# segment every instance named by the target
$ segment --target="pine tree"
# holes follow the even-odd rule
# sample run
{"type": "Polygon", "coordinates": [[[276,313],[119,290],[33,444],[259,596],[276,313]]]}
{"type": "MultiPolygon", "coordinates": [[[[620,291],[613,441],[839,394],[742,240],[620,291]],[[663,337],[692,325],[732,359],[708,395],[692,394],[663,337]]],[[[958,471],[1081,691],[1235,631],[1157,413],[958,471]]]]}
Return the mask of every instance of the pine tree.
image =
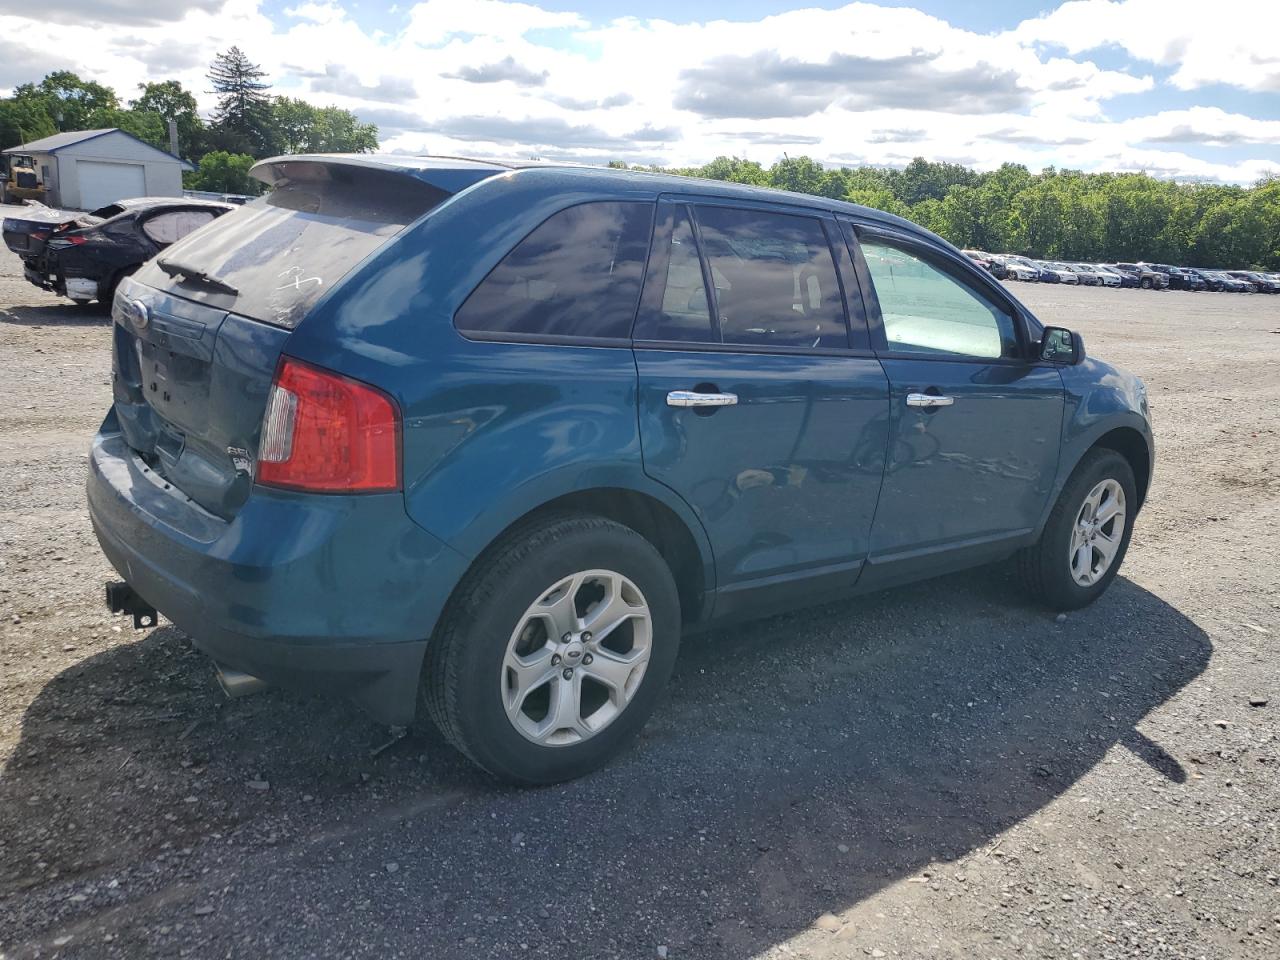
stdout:
{"type": "Polygon", "coordinates": [[[207,76],[219,96],[218,105],[213,114],[215,139],[217,146],[230,152],[248,153],[259,157],[272,153],[275,147],[272,134],[270,84],[263,81],[267,74],[256,64],[252,63],[237,45],[216,55],[207,76]]]}

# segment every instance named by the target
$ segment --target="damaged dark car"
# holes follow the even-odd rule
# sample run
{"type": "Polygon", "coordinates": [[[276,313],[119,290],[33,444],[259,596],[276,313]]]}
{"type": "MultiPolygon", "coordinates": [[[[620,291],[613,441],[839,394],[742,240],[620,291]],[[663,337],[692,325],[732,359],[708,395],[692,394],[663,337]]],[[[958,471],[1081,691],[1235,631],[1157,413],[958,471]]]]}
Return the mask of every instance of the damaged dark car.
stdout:
{"type": "Polygon", "coordinates": [[[234,208],[231,204],[187,198],[141,198],[123,200],[64,222],[59,216],[45,217],[39,224],[20,217],[7,217],[4,222],[4,237],[8,248],[23,258],[25,277],[35,285],[67,297],[84,306],[95,301],[107,307],[119,282],[168,246],[234,208]]]}

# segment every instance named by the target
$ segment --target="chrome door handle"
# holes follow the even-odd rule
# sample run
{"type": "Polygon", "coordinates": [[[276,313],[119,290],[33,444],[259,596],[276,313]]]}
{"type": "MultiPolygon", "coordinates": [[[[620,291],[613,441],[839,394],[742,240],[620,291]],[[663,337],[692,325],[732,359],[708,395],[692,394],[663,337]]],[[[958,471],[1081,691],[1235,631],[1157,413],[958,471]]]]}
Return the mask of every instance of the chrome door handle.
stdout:
{"type": "Polygon", "coordinates": [[[926,408],[933,408],[949,406],[955,402],[953,397],[918,393],[909,393],[906,398],[906,404],[911,407],[926,408]]]}
{"type": "Polygon", "coordinates": [[[736,405],[738,401],[737,395],[730,393],[702,393],[686,390],[676,390],[668,393],[666,400],[668,406],[675,407],[716,407],[736,405]]]}

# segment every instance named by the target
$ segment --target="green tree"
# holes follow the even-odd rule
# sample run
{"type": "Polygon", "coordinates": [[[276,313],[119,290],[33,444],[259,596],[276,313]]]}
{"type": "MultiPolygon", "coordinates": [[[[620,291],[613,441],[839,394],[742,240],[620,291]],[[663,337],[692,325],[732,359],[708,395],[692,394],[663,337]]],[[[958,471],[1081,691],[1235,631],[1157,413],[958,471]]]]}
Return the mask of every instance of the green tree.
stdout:
{"type": "Polygon", "coordinates": [[[315,116],[316,108],[304,100],[281,96],[273,100],[271,108],[271,122],[277,149],[288,154],[308,152],[310,148],[312,126],[315,116]]]}
{"type": "Polygon", "coordinates": [[[90,117],[96,110],[119,108],[119,100],[114,90],[94,81],[87,81],[72,72],[63,70],[50,73],[39,83],[26,83],[15,88],[12,99],[40,105],[54,123],[58,131],[70,131],[90,129],[90,117]]]}
{"type": "Polygon", "coordinates": [[[933,163],[917,157],[892,178],[895,195],[906,204],[914,205],[925,199],[942,200],[950,188],[955,185],[972,186],[978,182],[978,174],[960,165],[949,163],[933,163]]]}
{"type": "Polygon", "coordinates": [[[58,132],[56,125],[45,109],[41,102],[29,99],[23,100],[14,99],[0,99],[0,150],[49,136],[58,132]]]}
{"type": "Polygon", "coordinates": [[[309,149],[315,152],[346,152],[361,153],[377,151],[378,146],[378,134],[376,125],[362,122],[351,112],[335,106],[330,106],[317,109],[312,128],[312,138],[309,149]]]}
{"type": "Polygon", "coordinates": [[[957,247],[986,249],[990,244],[986,233],[983,215],[982,198],[978,188],[956,185],[949,189],[939,205],[937,215],[937,232],[957,247]]]}
{"type": "Polygon", "coordinates": [[[262,156],[274,152],[271,100],[268,91],[271,85],[265,81],[266,73],[249,59],[236,45],[227,51],[216,55],[207,76],[219,98],[213,117],[212,142],[224,152],[236,152],[262,156]]]}
{"type": "Polygon", "coordinates": [[[1062,217],[1061,200],[1044,174],[1012,198],[1010,216],[1010,252],[1054,259],[1062,256],[1060,237],[1062,217]]]}
{"type": "Polygon", "coordinates": [[[1265,268],[1273,270],[1280,269],[1280,174],[1260,180],[1250,192],[1252,202],[1257,206],[1260,223],[1261,245],[1257,262],[1265,268]]]}
{"type": "Polygon", "coordinates": [[[298,98],[278,97],[272,101],[271,120],[274,140],[277,150],[283,153],[341,152],[346,153],[372,152],[378,148],[377,127],[373,124],[363,123],[351,112],[334,106],[318,108],[298,98]]]}
{"type": "Polygon", "coordinates": [[[167,139],[167,121],[174,120],[177,128],[180,156],[193,157],[201,154],[205,133],[204,124],[199,116],[195,97],[176,80],[160,82],[139,84],[140,95],[129,104],[133,110],[158,114],[166,122],[166,143],[167,139]]]}
{"type": "Polygon", "coordinates": [[[828,173],[821,164],[806,156],[794,158],[786,158],[774,164],[769,170],[769,185],[777,189],[820,195],[826,195],[824,188],[829,186],[830,178],[828,173]]]}
{"type": "Polygon", "coordinates": [[[842,183],[845,192],[842,199],[907,218],[910,212],[906,204],[899,200],[893,192],[891,172],[883,169],[870,167],[862,167],[842,170],[842,183]]]}
{"type": "Polygon", "coordinates": [[[758,162],[732,157],[720,156],[697,170],[695,175],[708,179],[740,183],[758,186],[765,186],[769,184],[769,175],[758,162]]]}
{"type": "Polygon", "coordinates": [[[927,197],[909,208],[908,219],[936,233],[940,233],[944,226],[942,222],[942,201],[931,197],[927,197]]]}
{"type": "Polygon", "coordinates": [[[262,191],[262,184],[249,175],[249,171],[256,161],[252,156],[245,154],[233,154],[222,151],[213,151],[200,158],[196,171],[184,175],[184,186],[190,189],[229,193],[256,195],[262,191]]]}
{"type": "Polygon", "coordinates": [[[1280,269],[1280,175],[1268,177],[1249,188],[1216,184],[1179,183],[1138,173],[1087,173],[1050,167],[1035,175],[1018,164],[1005,164],[993,172],[980,173],[955,164],[913,160],[904,170],[870,167],[828,169],[809,157],[784,158],[766,171],[757,163],[736,158],[719,157],[702,167],[671,169],[668,173],[766,185],[845,200],[904,216],[962,246],[1055,259],[1097,262],[1139,260],[1206,267],[1280,269]]]}
{"type": "Polygon", "coordinates": [[[887,186],[866,184],[849,187],[844,198],[849,202],[858,204],[903,217],[907,217],[911,214],[909,208],[895,197],[891,189],[887,186]]]}
{"type": "Polygon", "coordinates": [[[88,127],[92,129],[113,127],[118,128],[158,148],[167,152],[169,147],[167,128],[167,124],[160,114],[154,112],[113,108],[97,108],[87,118],[88,127]]]}

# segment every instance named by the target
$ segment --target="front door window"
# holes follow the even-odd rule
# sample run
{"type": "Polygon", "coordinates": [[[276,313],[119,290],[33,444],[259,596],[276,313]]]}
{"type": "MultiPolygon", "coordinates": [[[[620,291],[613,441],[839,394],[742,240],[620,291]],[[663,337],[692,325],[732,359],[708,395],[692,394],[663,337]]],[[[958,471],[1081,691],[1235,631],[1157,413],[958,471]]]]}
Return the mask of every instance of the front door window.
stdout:
{"type": "Polygon", "coordinates": [[[887,346],[889,352],[928,355],[952,355],[988,359],[1018,356],[1018,345],[1013,318],[1001,308],[914,252],[884,239],[863,239],[861,246],[879,300],[887,346]]]}

